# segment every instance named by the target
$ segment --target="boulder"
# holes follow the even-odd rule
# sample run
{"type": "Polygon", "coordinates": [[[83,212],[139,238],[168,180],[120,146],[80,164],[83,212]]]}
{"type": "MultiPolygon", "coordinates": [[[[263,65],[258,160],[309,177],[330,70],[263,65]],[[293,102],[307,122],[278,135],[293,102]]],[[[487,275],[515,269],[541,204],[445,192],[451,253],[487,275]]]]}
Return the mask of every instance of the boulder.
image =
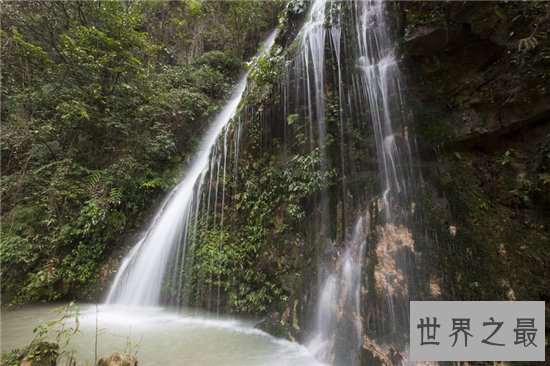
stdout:
{"type": "Polygon", "coordinates": [[[22,352],[21,357],[20,366],[56,366],[59,354],[59,345],[55,343],[45,342],[40,342],[34,343],[29,346],[22,352]]]}
{"type": "Polygon", "coordinates": [[[287,338],[288,340],[288,335],[290,332],[289,326],[281,322],[280,320],[273,316],[268,316],[257,323],[255,326],[256,329],[259,329],[273,336],[280,338],[287,338]]]}
{"type": "Polygon", "coordinates": [[[123,354],[116,352],[108,357],[102,358],[97,362],[97,366],[137,366],[138,362],[136,358],[129,354],[123,354]]]}

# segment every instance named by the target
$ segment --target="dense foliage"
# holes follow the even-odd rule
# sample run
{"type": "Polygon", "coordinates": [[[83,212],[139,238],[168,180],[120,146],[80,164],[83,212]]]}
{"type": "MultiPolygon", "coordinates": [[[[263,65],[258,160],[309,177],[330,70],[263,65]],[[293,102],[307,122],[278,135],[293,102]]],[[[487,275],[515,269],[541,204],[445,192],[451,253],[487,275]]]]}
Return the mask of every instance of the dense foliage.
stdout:
{"type": "Polygon", "coordinates": [[[2,218],[2,293],[12,295],[15,303],[40,300],[54,300],[65,296],[89,297],[94,283],[110,274],[102,265],[120,245],[124,236],[144,220],[144,213],[161,194],[173,185],[209,118],[226,96],[244,61],[253,53],[262,37],[273,26],[278,7],[277,2],[204,2],[191,0],[183,2],[117,2],[99,1],[45,2],[11,2],[3,4],[1,37],[2,57],[2,218]]]}
{"type": "MultiPolygon", "coordinates": [[[[194,286],[195,297],[211,302],[218,287],[222,290],[230,311],[254,313],[265,313],[275,304],[284,303],[288,298],[289,293],[288,289],[293,280],[292,276],[298,275],[292,265],[299,255],[304,255],[302,242],[295,233],[300,222],[305,216],[305,209],[309,200],[316,194],[329,187],[335,179],[334,171],[327,172],[324,178],[318,168],[320,163],[319,151],[316,149],[307,154],[299,154],[289,157],[287,165],[281,165],[281,158],[264,151],[257,157],[247,156],[243,158],[238,177],[228,177],[227,187],[232,193],[225,208],[229,223],[224,227],[218,225],[211,227],[202,224],[198,231],[198,236],[195,246],[194,270],[198,272],[194,286]]],[[[250,131],[250,136],[257,136],[258,130],[250,131]]],[[[255,141],[249,141],[255,147],[255,141]]],[[[212,306],[207,302],[206,307],[212,306]]]]}

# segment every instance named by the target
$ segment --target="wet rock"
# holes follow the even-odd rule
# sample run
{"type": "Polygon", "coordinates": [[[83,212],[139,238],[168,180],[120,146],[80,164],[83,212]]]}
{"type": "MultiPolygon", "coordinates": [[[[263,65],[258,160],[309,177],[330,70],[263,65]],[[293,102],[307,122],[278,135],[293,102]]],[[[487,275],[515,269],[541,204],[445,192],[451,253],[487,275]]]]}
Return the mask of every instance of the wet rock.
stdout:
{"type": "Polygon", "coordinates": [[[19,365],[24,366],[56,366],[59,353],[59,345],[55,343],[45,342],[37,342],[25,348],[21,354],[21,360],[19,365]]]}
{"type": "Polygon", "coordinates": [[[446,29],[442,27],[419,27],[414,34],[408,35],[405,40],[405,45],[407,54],[413,56],[419,56],[430,55],[439,52],[444,45],[456,41],[460,35],[460,28],[446,29]]]}
{"type": "Polygon", "coordinates": [[[288,338],[290,329],[289,330],[289,326],[283,323],[279,320],[272,316],[268,316],[257,323],[255,326],[256,329],[259,329],[267,333],[276,337],[283,338],[288,338]]]}
{"type": "Polygon", "coordinates": [[[127,354],[123,354],[116,352],[110,356],[105,358],[101,358],[97,363],[97,366],[138,366],[138,361],[134,356],[127,354]]]}

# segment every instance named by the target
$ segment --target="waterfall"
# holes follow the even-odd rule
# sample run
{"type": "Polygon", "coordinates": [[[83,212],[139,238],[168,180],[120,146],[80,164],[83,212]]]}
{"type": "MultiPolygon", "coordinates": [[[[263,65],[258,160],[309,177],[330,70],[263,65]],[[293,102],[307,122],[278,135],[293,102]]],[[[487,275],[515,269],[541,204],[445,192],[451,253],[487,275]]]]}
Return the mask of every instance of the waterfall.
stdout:
{"type": "Polygon", "coordinates": [[[379,166],[383,176],[383,210],[387,219],[391,218],[393,210],[390,206],[390,198],[399,199],[399,195],[406,196],[408,184],[407,180],[410,155],[405,129],[397,134],[394,128],[400,126],[402,118],[402,101],[400,75],[397,61],[394,54],[394,46],[385,21],[383,1],[379,0],[372,1],[357,1],[356,6],[356,28],[359,54],[358,65],[361,70],[361,86],[366,93],[366,98],[370,111],[370,116],[374,130],[379,166]]]}
{"type": "MultiPolygon", "coordinates": [[[[139,306],[153,306],[161,304],[161,292],[170,259],[176,248],[176,259],[184,255],[188,245],[188,232],[192,227],[191,223],[196,223],[199,205],[199,199],[207,172],[212,170],[211,164],[214,160],[210,160],[217,142],[226,127],[235,114],[246,87],[248,73],[245,73],[238,82],[232,95],[216,117],[203,139],[197,152],[181,182],[171,191],[157,212],[149,227],[142,237],[123,260],[108,294],[106,302],[111,303],[139,306]]],[[[273,31],[265,41],[263,52],[271,47],[275,39],[276,31],[273,31]]],[[[218,175],[220,170],[221,156],[217,156],[217,169],[218,175]]],[[[226,156],[223,156],[223,167],[225,171],[226,156]]]]}
{"type": "MultiPolygon", "coordinates": [[[[414,252],[412,235],[406,225],[411,209],[411,155],[403,113],[402,83],[383,0],[348,1],[314,0],[300,32],[297,47],[287,54],[286,73],[279,81],[283,101],[271,104],[272,111],[243,109],[230,130],[226,127],[234,115],[246,86],[246,75],[241,79],[234,94],[215,120],[183,181],[171,192],[146,233],[124,260],[108,296],[108,302],[138,305],[155,305],[161,303],[162,283],[168,283],[172,293],[164,294],[179,306],[181,295],[185,299],[192,297],[188,285],[192,276],[194,243],[198,223],[220,229],[218,260],[210,258],[208,278],[196,277],[196,297],[206,309],[220,311],[221,256],[224,237],[224,225],[230,227],[231,218],[224,209],[226,202],[225,174],[237,176],[241,134],[246,130],[246,116],[264,126],[281,128],[283,141],[302,154],[319,150],[319,174],[325,180],[339,167],[341,174],[339,191],[324,189],[310,198],[311,216],[304,219],[306,230],[313,233],[317,268],[312,323],[307,346],[319,359],[332,364],[357,365],[360,361],[362,347],[384,359],[390,347],[405,355],[411,271],[409,260],[414,252]],[[379,178],[352,182],[346,177],[359,173],[379,178]],[[277,117],[277,108],[281,108],[283,127],[277,117]],[[293,123],[285,124],[291,115],[293,123]],[[374,332],[370,326],[380,326],[374,332]],[[218,300],[213,307],[211,298],[218,300]]],[[[274,34],[265,44],[273,43],[274,34]]]]}
{"type": "MultiPolygon", "coordinates": [[[[326,160],[324,144],[326,129],[324,117],[325,112],[324,77],[324,61],[325,39],[326,31],[324,26],[325,18],[325,0],[316,0],[312,5],[309,19],[304,25],[302,29],[302,42],[301,46],[303,51],[304,64],[306,68],[306,75],[309,79],[309,65],[311,64],[313,68],[313,84],[315,96],[315,107],[314,114],[317,123],[318,139],[321,156],[321,171],[325,169],[326,160]]],[[[308,78],[308,86],[307,84],[310,112],[310,122],[313,115],[311,105],[311,98],[310,83],[308,78]]]]}
{"type": "Polygon", "coordinates": [[[304,58],[310,120],[314,111],[319,130],[318,138],[322,145],[326,131],[324,95],[318,100],[319,92],[323,93],[324,81],[316,79],[325,77],[322,72],[325,60],[325,34],[329,34],[329,45],[333,54],[338,97],[339,162],[342,173],[343,207],[346,212],[347,191],[345,145],[346,126],[343,119],[352,119],[355,125],[371,125],[380,179],[380,191],[366,189],[374,196],[366,200],[375,210],[365,207],[357,208],[355,215],[355,225],[349,234],[344,236],[342,243],[332,243],[336,256],[319,261],[318,275],[320,279],[312,339],[307,346],[320,359],[332,364],[354,365],[359,363],[359,351],[363,345],[379,357],[387,360],[390,347],[406,355],[407,347],[404,334],[407,330],[410,266],[407,262],[407,254],[414,251],[414,243],[406,224],[411,204],[410,181],[412,177],[411,154],[403,114],[402,84],[393,42],[386,19],[384,2],[380,0],[355,1],[348,3],[317,0],[312,4],[309,18],[303,28],[302,48],[311,56],[309,61],[314,70],[311,76],[308,67],[308,58],[304,58]],[[369,261],[376,263],[371,281],[376,285],[369,304],[360,302],[366,298],[366,273],[363,267],[369,261]],[[367,323],[366,314],[380,317],[385,327],[375,338],[363,326],[367,323]],[[346,49],[347,54],[343,56],[343,24],[347,21],[356,37],[346,49]],[[346,70],[351,83],[346,90],[341,57],[349,58],[353,55],[357,68],[346,70]],[[310,76],[315,90],[316,109],[312,109],[309,85],[310,76]],[[365,258],[366,244],[374,246],[376,258],[365,258]],[[325,8],[330,9],[329,20],[325,21],[325,8]],[[347,14],[342,18],[345,6],[347,14]],[[370,304],[374,308],[365,310],[370,304]]]}
{"type": "Polygon", "coordinates": [[[360,216],[356,222],[351,239],[347,242],[344,252],[338,259],[334,271],[327,276],[321,289],[317,307],[315,337],[308,345],[309,349],[319,358],[327,362],[348,365],[353,365],[357,363],[358,353],[362,339],[363,327],[361,316],[361,292],[362,262],[364,255],[368,223],[368,218],[360,216]]]}
{"type": "Polygon", "coordinates": [[[382,219],[378,224],[375,237],[376,243],[376,266],[374,272],[377,291],[385,297],[385,306],[376,315],[384,320],[386,331],[384,342],[405,355],[408,347],[405,335],[408,331],[409,313],[408,309],[411,296],[411,287],[412,267],[410,263],[414,258],[414,241],[409,227],[412,207],[411,181],[413,177],[408,131],[404,121],[401,77],[395,53],[395,47],[386,23],[385,6],[382,0],[356,2],[356,13],[357,40],[359,53],[358,63],[361,73],[360,85],[367,101],[374,133],[379,169],[381,177],[381,207],[382,219]]]}
{"type": "MultiPolygon", "coordinates": [[[[346,240],[342,253],[337,256],[336,263],[330,263],[330,258],[321,258],[319,262],[319,291],[314,321],[313,338],[307,346],[317,357],[325,362],[350,365],[356,364],[363,331],[361,315],[361,294],[362,268],[369,217],[359,214],[350,238],[346,240]]],[[[308,118],[311,130],[313,115],[316,119],[318,144],[321,152],[322,172],[326,169],[325,146],[326,127],[325,120],[325,88],[324,84],[325,54],[325,40],[327,32],[336,59],[338,90],[338,118],[340,167],[343,174],[342,188],[343,192],[344,212],[346,208],[345,197],[347,192],[345,175],[344,126],[343,100],[344,96],[341,57],[341,46],[342,36],[341,19],[342,3],[330,3],[329,23],[330,31],[326,29],[325,21],[327,4],[327,0],[317,0],[312,4],[308,19],[302,29],[302,40],[301,44],[304,66],[298,64],[297,69],[305,76],[307,96],[308,118]],[[311,104],[311,86],[313,86],[315,98],[315,109],[311,104]],[[312,65],[313,71],[310,76],[310,65],[312,65]]],[[[326,216],[327,196],[321,196],[322,217],[326,216]]],[[[329,252],[334,243],[328,243],[319,245],[325,252],[329,252]]],[[[321,237],[331,235],[326,231],[320,233],[321,237]]]]}

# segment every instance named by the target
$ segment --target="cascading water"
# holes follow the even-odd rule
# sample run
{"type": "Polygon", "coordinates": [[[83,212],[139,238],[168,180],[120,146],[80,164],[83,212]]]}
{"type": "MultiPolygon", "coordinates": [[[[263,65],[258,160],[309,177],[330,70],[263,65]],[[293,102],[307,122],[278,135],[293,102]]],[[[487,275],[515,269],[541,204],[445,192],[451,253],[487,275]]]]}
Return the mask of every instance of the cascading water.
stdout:
{"type": "MultiPolygon", "coordinates": [[[[164,279],[167,275],[168,263],[176,248],[176,258],[184,257],[190,236],[188,232],[192,227],[191,223],[196,223],[199,210],[199,200],[207,172],[213,170],[211,165],[214,159],[210,159],[217,142],[222,133],[234,115],[241,100],[246,87],[248,72],[240,78],[231,97],[216,117],[204,138],[196,155],[183,179],[171,192],[161,206],[147,231],[125,258],[120,267],[108,294],[106,302],[110,304],[114,303],[138,306],[152,306],[161,304],[161,292],[164,279]]],[[[272,46],[277,32],[273,31],[264,43],[264,52],[272,46]]],[[[217,156],[217,172],[220,172],[221,157],[217,156]]],[[[223,161],[223,169],[227,168],[225,155],[223,161]]]]}
{"type": "Polygon", "coordinates": [[[410,260],[414,254],[414,242],[408,225],[412,209],[411,180],[413,178],[410,145],[408,141],[408,132],[404,123],[400,73],[397,60],[394,53],[395,49],[386,21],[384,4],[381,0],[356,2],[356,21],[359,56],[358,64],[361,70],[361,85],[367,100],[374,133],[382,185],[381,200],[382,219],[378,223],[376,234],[376,252],[377,262],[374,273],[378,294],[385,294],[386,303],[377,316],[383,318],[386,328],[384,342],[403,353],[407,353],[406,335],[409,320],[408,308],[412,287],[410,282],[412,268],[410,260]]]}
{"type": "Polygon", "coordinates": [[[393,208],[390,207],[390,196],[397,200],[399,195],[407,195],[409,171],[405,170],[410,166],[410,153],[407,140],[406,129],[401,125],[402,119],[402,104],[400,75],[397,61],[394,54],[394,46],[385,21],[383,1],[379,0],[372,1],[360,1],[356,3],[356,21],[359,56],[358,65],[361,70],[361,86],[366,93],[366,97],[370,111],[370,116],[374,130],[378,159],[383,178],[383,208],[386,218],[391,218],[393,208]],[[399,134],[395,133],[395,127],[403,128],[399,134]]]}
{"type": "Polygon", "coordinates": [[[365,248],[368,224],[368,218],[360,216],[356,223],[351,239],[347,242],[344,252],[338,259],[334,270],[325,280],[320,293],[317,309],[315,337],[309,344],[309,349],[318,357],[324,361],[334,364],[352,365],[357,363],[359,346],[362,339],[363,328],[361,316],[361,300],[362,263],[365,248]],[[343,319],[345,313],[347,318],[343,319]]]}
{"type": "MultiPolygon", "coordinates": [[[[326,128],[324,118],[324,109],[325,105],[324,98],[324,52],[326,31],[324,26],[325,16],[325,1],[316,0],[312,5],[309,19],[304,25],[302,31],[303,33],[301,46],[303,51],[304,64],[306,68],[306,76],[309,77],[309,66],[312,65],[313,71],[313,84],[315,96],[315,116],[317,124],[318,137],[321,153],[321,170],[325,169],[326,158],[325,157],[324,140],[326,133],[326,128]]],[[[310,109],[310,122],[313,117],[311,102],[311,94],[309,85],[307,86],[310,109]]]]}
{"type": "MultiPolygon", "coordinates": [[[[301,30],[299,48],[287,65],[289,69],[282,86],[284,116],[299,116],[306,149],[319,151],[319,173],[326,180],[337,166],[341,172],[341,189],[337,195],[324,189],[313,200],[315,213],[308,229],[315,233],[317,262],[317,292],[311,339],[307,347],[320,359],[331,364],[354,365],[359,363],[361,346],[379,353],[387,352],[390,346],[406,354],[405,336],[410,296],[408,254],[414,250],[411,235],[405,225],[411,205],[410,181],[412,176],[407,130],[403,123],[400,75],[382,1],[344,1],[316,0],[311,3],[309,14],[301,30]],[[372,180],[364,187],[347,180],[348,173],[371,172],[380,176],[379,183],[372,180]],[[349,159],[353,148],[372,155],[363,159],[349,159]],[[372,322],[379,325],[374,335],[365,325],[372,322]],[[357,164],[369,159],[375,162],[374,167],[357,164]],[[357,147],[351,141],[368,141],[371,135],[373,140],[357,147]]],[[[240,140],[243,127],[238,116],[232,130],[226,128],[241,99],[247,79],[242,77],[231,99],[214,122],[185,178],[168,197],[147,232],[124,260],[108,296],[108,302],[136,305],[157,305],[164,299],[179,304],[192,296],[207,309],[220,311],[221,257],[224,236],[219,237],[219,260],[212,259],[206,279],[195,275],[197,293],[191,293],[188,285],[193,277],[193,252],[198,224],[224,230],[226,195],[225,178],[228,173],[237,177],[240,140]],[[163,291],[163,282],[169,284],[169,291],[163,291]],[[217,300],[212,307],[212,297],[217,300]]],[[[252,114],[265,123],[262,109],[247,112],[245,106],[243,115],[252,114]]],[[[283,122],[283,136],[286,141],[289,127],[283,122]]],[[[266,44],[273,43],[273,34],[266,44]]]]}
{"type": "MultiPolygon", "coordinates": [[[[345,208],[347,191],[346,184],[345,133],[345,103],[355,99],[357,104],[349,108],[347,115],[371,124],[381,185],[379,192],[370,192],[381,199],[375,201],[376,210],[359,209],[355,226],[349,235],[344,235],[343,248],[339,248],[333,260],[321,260],[318,272],[321,279],[318,296],[313,339],[308,347],[321,359],[332,364],[354,365],[359,363],[359,350],[362,345],[384,359],[391,346],[405,354],[407,350],[405,335],[408,318],[409,282],[410,270],[404,252],[412,252],[414,248],[410,233],[404,224],[411,206],[410,201],[411,158],[406,127],[404,125],[400,75],[392,41],[386,21],[384,4],[382,0],[346,2],[333,2],[318,0],[313,3],[309,19],[303,29],[302,47],[309,51],[314,38],[317,52],[310,52],[314,73],[310,76],[306,60],[305,71],[307,80],[312,77],[316,96],[324,83],[316,79],[324,75],[318,71],[324,69],[325,33],[330,34],[331,47],[335,61],[339,111],[337,117],[340,143],[340,168],[342,172],[343,202],[345,208]],[[348,10],[348,23],[354,25],[355,44],[346,51],[357,59],[357,69],[347,73],[352,80],[350,90],[344,90],[345,81],[342,71],[342,14],[345,3],[348,10]],[[372,298],[381,298],[374,309],[365,311],[366,304],[360,304],[365,297],[366,281],[363,265],[369,261],[376,263],[372,281],[376,284],[372,298]],[[365,315],[375,313],[387,327],[378,331],[378,342],[364,334],[365,315]],[[364,258],[368,240],[375,246],[375,259],[364,258]],[[329,20],[325,26],[325,8],[330,9],[329,20]],[[375,228],[374,233],[369,233],[371,222],[375,228]],[[362,111],[354,114],[353,109],[362,111]]],[[[308,111],[314,112],[325,132],[324,101],[315,100],[323,106],[315,109],[308,102],[308,111]]]]}

